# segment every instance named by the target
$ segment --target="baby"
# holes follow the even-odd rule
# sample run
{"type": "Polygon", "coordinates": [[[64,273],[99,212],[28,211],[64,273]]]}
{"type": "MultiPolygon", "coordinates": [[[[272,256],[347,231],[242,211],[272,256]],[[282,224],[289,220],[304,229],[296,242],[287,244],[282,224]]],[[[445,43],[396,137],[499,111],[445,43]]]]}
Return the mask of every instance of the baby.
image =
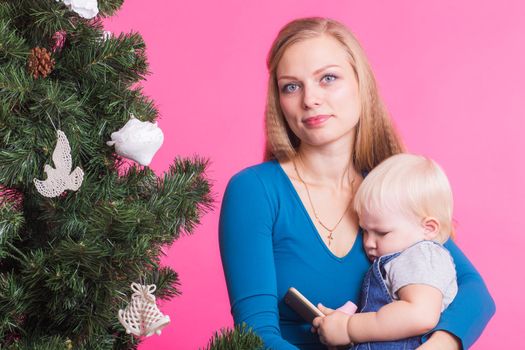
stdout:
{"type": "Polygon", "coordinates": [[[382,162],[367,175],[356,194],[354,204],[363,232],[363,241],[366,254],[373,263],[363,280],[359,312],[353,315],[318,305],[326,317],[318,317],[312,322],[322,342],[330,346],[354,344],[353,349],[414,349],[421,345],[421,335],[431,330],[437,325],[442,311],[451,303],[457,292],[456,274],[453,260],[450,254],[442,245],[452,234],[452,212],[453,202],[451,189],[446,175],[435,162],[425,157],[407,154],[398,154],[382,162]]]}

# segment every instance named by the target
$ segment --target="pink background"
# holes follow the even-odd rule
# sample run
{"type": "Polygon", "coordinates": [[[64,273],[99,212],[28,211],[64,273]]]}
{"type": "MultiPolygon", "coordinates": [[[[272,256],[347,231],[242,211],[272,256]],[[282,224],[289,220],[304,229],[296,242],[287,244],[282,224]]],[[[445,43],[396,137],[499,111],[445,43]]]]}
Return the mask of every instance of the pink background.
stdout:
{"type": "Polygon", "coordinates": [[[177,155],[188,156],[196,154],[212,159],[209,173],[217,203],[215,211],[207,214],[193,236],[183,237],[167,250],[166,264],[170,264],[180,275],[183,295],[161,305],[161,309],[171,316],[172,322],[161,335],[147,338],[140,349],[195,349],[205,346],[215,330],[232,324],[217,242],[217,226],[220,203],[227,180],[236,172],[261,160],[263,145],[263,115],[266,79],[265,58],[272,40],[281,26],[293,18],[314,15],[333,17],[349,25],[360,40],[368,54],[385,101],[411,152],[426,154],[440,162],[448,174],[455,193],[458,243],[480,271],[497,303],[497,313],[473,349],[508,347],[515,348],[523,343],[525,305],[524,301],[525,277],[519,258],[524,252],[525,238],[520,223],[524,216],[525,180],[524,149],[525,111],[525,6],[522,1],[349,1],[287,0],[245,1],[195,1],[127,0],[117,16],[107,20],[107,28],[115,32],[139,31],[145,39],[152,73],[145,85],[145,92],[155,100],[160,110],[160,124],[165,134],[165,142],[151,165],[160,175],[177,155]]]}

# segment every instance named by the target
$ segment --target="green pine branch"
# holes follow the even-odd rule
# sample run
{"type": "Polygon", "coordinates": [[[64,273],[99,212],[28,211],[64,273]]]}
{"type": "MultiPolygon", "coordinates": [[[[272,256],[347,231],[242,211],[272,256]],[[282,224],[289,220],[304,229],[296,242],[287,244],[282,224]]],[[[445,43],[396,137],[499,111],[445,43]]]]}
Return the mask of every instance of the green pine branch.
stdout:
{"type": "Polygon", "coordinates": [[[24,63],[27,56],[27,45],[23,37],[20,36],[17,32],[12,29],[11,25],[12,21],[10,15],[11,6],[7,6],[6,4],[0,4],[0,62],[7,62],[13,59],[17,64],[24,63]]]}
{"type": "Polygon", "coordinates": [[[174,270],[160,265],[163,249],[184,234],[193,234],[203,215],[214,205],[210,181],[206,176],[209,161],[200,157],[176,158],[166,173],[158,177],[150,168],[131,165],[106,144],[112,133],[122,127],[132,115],[143,121],[156,121],[158,112],[153,100],[144,95],[139,84],[149,74],[144,41],[138,33],[123,34],[104,40],[101,17],[112,15],[122,4],[122,0],[99,0],[100,17],[89,20],[81,18],[62,3],[54,0],[0,0],[0,348],[12,349],[135,349],[141,340],[128,335],[117,319],[117,312],[129,303],[131,282],[155,283],[157,300],[167,300],[180,294],[178,275],[174,270]],[[67,191],[55,198],[45,198],[36,191],[33,179],[45,179],[44,165],[54,166],[52,159],[57,137],[55,128],[64,131],[70,143],[73,167],[81,167],[85,174],[81,188],[77,192],[67,191]],[[27,61],[31,49],[38,46],[48,49],[56,63],[47,77],[35,79],[29,71],[27,61]],[[57,47],[54,36],[58,31],[64,33],[65,41],[62,47],[57,47]]]}
{"type": "Polygon", "coordinates": [[[7,249],[5,248],[8,242],[12,242],[21,238],[20,237],[19,233],[25,222],[25,219],[21,212],[18,210],[14,204],[17,200],[14,195],[5,192],[1,194],[6,200],[2,203],[0,203],[0,259],[5,258],[7,254],[7,249]]]}
{"type": "Polygon", "coordinates": [[[265,349],[262,339],[244,324],[241,326],[237,325],[234,329],[223,329],[219,332],[215,332],[215,333],[204,350],[261,350],[265,349]]]}

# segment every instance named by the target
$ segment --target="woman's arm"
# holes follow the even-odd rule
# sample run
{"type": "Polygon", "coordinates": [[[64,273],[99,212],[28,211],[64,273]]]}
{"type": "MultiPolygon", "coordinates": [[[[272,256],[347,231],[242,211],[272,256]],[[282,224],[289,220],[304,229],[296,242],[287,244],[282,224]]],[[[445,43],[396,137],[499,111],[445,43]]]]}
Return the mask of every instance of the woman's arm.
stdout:
{"type": "Polygon", "coordinates": [[[447,331],[439,334],[440,340],[436,343],[443,344],[435,347],[437,349],[455,349],[455,347],[445,344],[449,344],[460,341],[460,348],[467,349],[471,346],[481,334],[483,330],[495,312],[495,304],[487,289],[485,284],[479,274],[471,263],[452,240],[448,240],[444,245],[450,252],[455,262],[458,284],[458,293],[453,301],[443,313],[437,326],[428,334],[424,336],[424,341],[432,333],[438,330],[447,331]]]}
{"type": "Polygon", "coordinates": [[[280,332],[276,280],[273,255],[272,232],[275,210],[271,206],[262,183],[253,169],[245,169],[230,180],[226,189],[222,204],[219,225],[219,239],[221,255],[235,325],[245,323],[264,340],[265,346],[273,349],[296,350],[298,349],[283,339],[280,332]]]}
{"type": "Polygon", "coordinates": [[[416,349],[418,350],[461,350],[461,342],[458,338],[447,332],[438,330],[438,331],[433,332],[429,339],[416,349]]]}

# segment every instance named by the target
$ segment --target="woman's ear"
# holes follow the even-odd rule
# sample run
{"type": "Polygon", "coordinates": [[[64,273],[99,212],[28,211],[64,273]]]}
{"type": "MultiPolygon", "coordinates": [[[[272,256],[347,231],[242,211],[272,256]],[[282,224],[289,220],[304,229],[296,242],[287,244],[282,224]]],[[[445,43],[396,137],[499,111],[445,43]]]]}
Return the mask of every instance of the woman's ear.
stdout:
{"type": "Polygon", "coordinates": [[[422,220],[422,224],[424,231],[425,239],[430,240],[434,240],[439,236],[440,232],[440,224],[438,220],[436,218],[432,217],[427,217],[422,220]]]}

